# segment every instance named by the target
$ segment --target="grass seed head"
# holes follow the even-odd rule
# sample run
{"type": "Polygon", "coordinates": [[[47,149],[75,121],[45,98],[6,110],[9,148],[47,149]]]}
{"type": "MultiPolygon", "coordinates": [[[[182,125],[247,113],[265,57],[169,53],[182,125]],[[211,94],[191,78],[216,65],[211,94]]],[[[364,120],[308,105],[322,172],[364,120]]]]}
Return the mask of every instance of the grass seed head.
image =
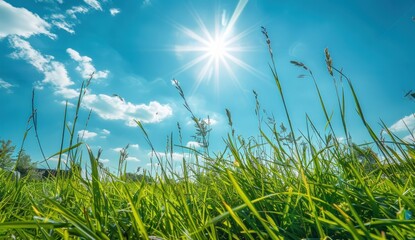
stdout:
{"type": "Polygon", "coordinates": [[[327,68],[329,72],[330,75],[333,76],[332,65],[332,60],[330,54],[328,50],[328,48],[325,48],[324,52],[325,51],[326,62],[327,68]]]}
{"type": "Polygon", "coordinates": [[[295,61],[293,60],[289,62],[296,66],[304,68],[306,70],[308,70],[307,66],[306,66],[301,62],[295,61]]]}

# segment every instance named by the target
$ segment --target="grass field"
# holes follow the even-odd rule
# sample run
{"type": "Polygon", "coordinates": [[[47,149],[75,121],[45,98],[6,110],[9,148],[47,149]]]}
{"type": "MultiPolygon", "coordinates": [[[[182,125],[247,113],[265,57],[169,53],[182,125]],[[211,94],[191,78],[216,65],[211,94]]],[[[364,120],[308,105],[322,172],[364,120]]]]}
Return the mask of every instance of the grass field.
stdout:
{"type": "MultiPolygon", "coordinates": [[[[199,151],[188,149],[194,161],[183,159],[183,172],[175,172],[170,164],[173,158],[159,158],[160,170],[131,182],[125,171],[125,158],[120,155],[120,172],[114,175],[102,168],[98,162],[100,153],[93,153],[86,144],[78,143],[74,137],[77,115],[73,121],[73,126],[62,129],[71,144],[58,150],[58,155],[67,154],[73,171],[70,177],[58,172],[57,176],[44,180],[34,180],[29,177],[16,178],[11,172],[0,171],[0,238],[17,239],[411,239],[415,239],[415,221],[411,213],[415,211],[415,146],[398,138],[385,127],[383,136],[377,136],[366,121],[351,81],[333,65],[328,50],[325,51],[328,74],[332,75],[337,93],[338,107],[345,136],[349,136],[345,113],[344,89],[338,84],[341,80],[350,93],[363,125],[371,137],[370,142],[362,147],[348,140],[340,141],[336,135],[317,82],[308,67],[299,62],[291,62],[303,70],[315,84],[315,89],[327,123],[327,130],[322,134],[310,120],[301,137],[292,124],[285,101],[283,87],[277,73],[267,32],[263,29],[271,57],[270,70],[285,108],[287,126],[281,125],[272,120],[262,121],[258,128],[258,135],[247,139],[239,136],[233,127],[231,113],[226,109],[230,130],[224,141],[223,151],[214,155],[208,151],[209,125],[194,115],[178,82],[176,86],[196,126],[196,132],[202,147],[199,151]],[[89,164],[88,175],[84,176],[78,167],[81,162],[89,164]],[[81,148],[86,148],[85,154],[81,155],[81,148]]],[[[77,114],[89,82],[86,81],[80,92],[77,114]]],[[[152,148],[150,139],[141,123],[137,123],[152,148]]],[[[257,103],[257,116],[261,112],[257,103]]],[[[172,149],[172,143],[165,149],[172,149]]]]}

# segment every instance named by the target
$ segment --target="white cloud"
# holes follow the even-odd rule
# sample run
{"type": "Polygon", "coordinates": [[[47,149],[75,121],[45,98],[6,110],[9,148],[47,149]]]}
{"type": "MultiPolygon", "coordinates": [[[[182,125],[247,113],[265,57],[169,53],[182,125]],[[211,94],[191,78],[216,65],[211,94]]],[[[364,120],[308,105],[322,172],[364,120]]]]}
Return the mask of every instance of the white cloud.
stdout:
{"type": "Polygon", "coordinates": [[[110,131],[106,129],[102,129],[100,133],[100,137],[101,139],[105,139],[109,136],[111,132],[110,131]]]}
{"type": "Polygon", "coordinates": [[[76,32],[72,29],[73,25],[65,21],[60,21],[54,20],[53,19],[52,24],[61,29],[71,34],[73,34],[76,32]]]}
{"type": "Polygon", "coordinates": [[[130,156],[126,158],[126,161],[132,161],[139,162],[140,160],[139,159],[135,157],[130,157],[130,156]]]}
{"type": "Polygon", "coordinates": [[[415,114],[410,114],[412,115],[406,116],[396,122],[391,126],[389,128],[390,131],[395,133],[397,132],[401,132],[405,131],[412,130],[415,128],[415,114]]]}
{"type": "Polygon", "coordinates": [[[173,152],[173,154],[168,153],[167,155],[163,152],[149,152],[148,155],[150,157],[154,157],[155,154],[159,157],[166,160],[168,159],[169,160],[178,161],[182,161],[183,159],[184,158],[188,160],[192,157],[192,155],[188,153],[181,153],[173,152]]]}
{"type": "Polygon", "coordinates": [[[75,105],[74,103],[73,105],[73,103],[62,100],[62,101],[59,102],[60,104],[65,106],[67,103],[67,106],[71,108],[76,106],[75,105]]]}
{"type": "Polygon", "coordinates": [[[108,163],[111,161],[108,159],[99,159],[99,162],[103,163],[106,164],[104,163],[108,163]]]}
{"type": "Polygon", "coordinates": [[[75,32],[73,29],[74,24],[70,23],[69,23],[66,21],[65,20],[66,16],[62,14],[53,14],[48,17],[52,20],[51,22],[54,26],[58,27],[58,28],[68,32],[72,34],[76,33],[75,32]]]}
{"type": "Polygon", "coordinates": [[[200,143],[193,141],[189,141],[188,143],[187,141],[186,147],[191,148],[199,148],[200,147],[200,143]]]}
{"type": "Polygon", "coordinates": [[[346,143],[346,138],[344,137],[337,137],[337,141],[340,143],[346,143]]]}
{"type": "Polygon", "coordinates": [[[102,9],[100,3],[96,0],[84,0],[84,2],[96,10],[101,10],[102,12],[102,9]]]}
{"type": "Polygon", "coordinates": [[[45,21],[36,14],[33,13],[24,8],[17,8],[4,1],[0,1],[0,14],[1,18],[0,25],[0,39],[10,35],[16,35],[27,38],[32,35],[41,34],[45,34],[51,38],[55,38],[57,36],[49,32],[50,24],[45,21]]]}
{"type": "Polygon", "coordinates": [[[151,167],[158,167],[161,165],[158,163],[152,163],[154,164],[150,163],[147,163],[146,166],[151,167]]]}
{"type": "MultiPolygon", "coordinates": [[[[60,158],[62,162],[62,163],[66,164],[67,162],[68,157],[67,154],[61,154],[60,158]]],[[[59,154],[58,156],[54,156],[54,157],[48,159],[48,161],[51,161],[58,162],[59,158],[59,154]]]]}
{"type": "Polygon", "coordinates": [[[207,124],[211,126],[216,125],[218,122],[219,121],[215,118],[206,118],[202,120],[207,124]]]}
{"type": "Polygon", "coordinates": [[[58,2],[59,4],[63,4],[63,0],[35,0],[36,3],[40,2],[41,3],[53,3],[58,2]]]}
{"type": "Polygon", "coordinates": [[[10,89],[16,86],[0,78],[0,90],[1,88],[6,89],[7,92],[10,93],[13,91],[10,89]]]}
{"type": "Polygon", "coordinates": [[[111,149],[116,152],[120,152],[125,148],[118,147],[116,148],[111,149]]]}
{"type": "Polygon", "coordinates": [[[77,18],[76,14],[81,13],[79,14],[84,14],[88,12],[89,10],[89,9],[83,6],[75,6],[70,9],[66,10],[66,14],[71,17],[75,19],[77,18]]]}
{"type": "Polygon", "coordinates": [[[92,64],[92,60],[90,57],[86,56],[81,56],[78,52],[71,48],[69,48],[65,51],[70,55],[71,58],[77,62],[78,62],[78,66],[76,68],[77,71],[81,74],[83,78],[89,78],[93,72],[94,74],[93,78],[95,79],[102,78],[107,78],[109,72],[108,70],[100,71],[96,71],[95,67],[92,64]]]}
{"type": "Polygon", "coordinates": [[[67,87],[74,84],[69,77],[65,67],[61,62],[55,61],[53,56],[47,55],[42,54],[31,46],[30,43],[18,37],[14,36],[9,38],[10,44],[15,50],[10,56],[15,59],[21,59],[26,61],[35,67],[36,69],[44,74],[44,78],[41,83],[37,83],[38,87],[42,88],[44,84],[48,83],[55,87],[58,91],[60,90],[64,91],[67,87]]]}
{"type": "Polygon", "coordinates": [[[64,87],[60,87],[62,88],[57,88],[54,93],[56,95],[58,95],[66,99],[73,99],[79,97],[79,91],[77,90],[72,89],[64,87]]]}
{"type": "Polygon", "coordinates": [[[77,17],[77,14],[83,14],[88,13],[89,9],[83,6],[75,6],[71,8],[67,10],[66,10],[65,14],[53,14],[48,17],[52,20],[51,23],[58,28],[68,32],[68,33],[73,34],[75,33],[74,26],[80,21],[76,21],[77,17]],[[70,17],[70,19],[67,18],[70,17]]]}
{"type": "Polygon", "coordinates": [[[120,9],[116,8],[112,8],[109,10],[111,15],[114,16],[120,13],[120,9]]]}
{"type": "MultiPolygon", "coordinates": [[[[218,122],[217,118],[213,117],[212,118],[210,117],[208,118],[206,118],[202,119],[203,122],[210,126],[216,125],[218,122]]],[[[190,119],[187,121],[187,125],[194,125],[195,123],[193,119],[190,119]]]]}
{"type": "Polygon", "coordinates": [[[65,19],[65,15],[61,14],[53,14],[48,17],[51,19],[56,19],[61,20],[65,19]]]}
{"type": "MultiPolygon", "coordinates": [[[[138,149],[139,147],[139,145],[137,144],[129,144],[128,147],[127,152],[129,152],[128,149],[133,149],[131,148],[135,149],[138,149]]],[[[126,148],[120,147],[116,147],[118,148],[112,148],[111,150],[115,152],[120,152],[124,150],[126,148]]]]}
{"type": "Polygon", "coordinates": [[[84,97],[83,102],[83,106],[88,109],[91,109],[102,118],[108,120],[124,120],[127,126],[136,126],[134,120],[138,120],[144,123],[158,123],[171,116],[173,112],[171,107],[167,104],[163,105],[156,101],[151,101],[148,105],[144,104],[134,104],[130,102],[124,101],[115,96],[111,96],[103,94],[96,95],[94,94],[89,94],[84,97]]]}
{"type": "Polygon", "coordinates": [[[105,129],[104,129],[100,132],[105,135],[109,135],[111,132],[109,130],[105,129]]]}
{"type": "Polygon", "coordinates": [[[91,132],[87,130],[80,130],[79,132],[78,130],[78,135],[81,139],[82,138],[86,140],[87,139],[91,139],[97,136],[98,134],[94,132],[91,132]]]}

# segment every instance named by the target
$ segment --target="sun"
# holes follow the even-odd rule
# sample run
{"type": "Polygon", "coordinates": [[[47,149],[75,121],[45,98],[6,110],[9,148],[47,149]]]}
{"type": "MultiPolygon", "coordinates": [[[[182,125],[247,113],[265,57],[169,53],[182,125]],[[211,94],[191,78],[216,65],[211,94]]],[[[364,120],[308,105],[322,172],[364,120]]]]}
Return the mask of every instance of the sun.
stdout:
{"type": "Polygon", "coordinates": [[[224,57],[227,53],[226,42],[220,37],[216,39],[209,43],[209,47],[207,50],[208,52],[211,56],[212,57],[216,59],[220,59],[224,57]]]}
{"type": "Polygon", "coordinates": [[[176,45],[174,51],[181,54],[190,53],[196,53],[196,56],[177,70],[177,74],[185,71],[197,65],[202,66],[197,75],[196,82],[196,88],[204,81],[209,81],[214,80],[216,87],[218,87],[220,79],[225,75],[221,74],[226,72],[235,83],[239,85],[234,69],[237,66],[254,73],[258,72],[248,64],[236,56],[236,53],[248,51],[252,50],[252,48],[240,45],[239,41],[253,31],[253,27],[234,35],[234,26],[248,1],[246,0],[240,0],[228,22],[222,12],[222,16],[216,15],[215,24],[213,29],[209,30],[204,22],[196,12],[193,16],[198,25],[198,29],[194,30],[188,28],[182,25],[177,25],[178,30],[186,36],[190,40],[188,44],[184,45],[176,45]]]}

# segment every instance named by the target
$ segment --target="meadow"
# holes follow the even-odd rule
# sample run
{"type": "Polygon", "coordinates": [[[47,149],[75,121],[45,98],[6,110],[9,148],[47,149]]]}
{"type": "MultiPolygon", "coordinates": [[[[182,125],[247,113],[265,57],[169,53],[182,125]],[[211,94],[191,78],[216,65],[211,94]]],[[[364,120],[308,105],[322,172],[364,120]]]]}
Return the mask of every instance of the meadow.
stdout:
{"type": "MultiPolygon", "coordinates": [[[[364,145],[357,145],[347,138],[341,142],[332,126],[335,120],[331,118],[318,84],[310,69],[301,62],[291,61],[314,82],[316,95],[327,123],[327,130],[318,130],[310,119],[302,134],[293,126],[284,96],[283,83],[278,76],[270,41],[266,29],[262,29],[270,54],[270,71],[285,109],[286,125],[277,123],[273,118],[264,120],[257,97],[255,112],[259,120],[256,137],[244,138],[237,134],[230,111],[226,109],[230,131],[223,139],[223,150],[218,153],[209,152],[209,124],[193,114],[179,82],[175,81],[175,85],[195,125],[197,139],[201,145],[200,149],[182,148],[191,153],[192,160],[182,159],[182,172],[175,171],[172,165],[173,142],[168,142],[165,158],[155,155],[160,170],[156,172],[144,172],[139,178],[133,179],[126,173],[125,162],[126,154],[121,154],[119,160],[119,171],[115,174],[108,171],[99,164],[100,152],[94,153],[87,144],[78,141],[74,133],[82,100],[91,81],[85,81],[81,89],[72,126],[62,128],[62,138],[68,139],[69,145],[57,150],[59,168],[64,166],[63,155],[67,156],[71,174],[61,171],[49,179],[37,180],[27,176],[19,178],[12,173],[4,170],[0,170],[0,238],[13,239],[248,239],[415,239],[415,221],[412,214],[415,210],[415,145],[396,136],[385,125],[383,136],[378,136],[367,122],[351,80],[340,70],[333,66],[329,51],[325,49],[326,67],[336,89],[338,110],[345,137],[350,135],[345,115],[345,88],[350,92],[363,127],[372,138],[364,145]],[[80,167],[84,162],[88,162],[88,174],[84,176],[80,167]]],[[[156,152],[150,139],[158,136],[149,136],[141,123],[136,121],[151,148],[156,152]]],[[[64,122],[69,117],[65,113],[64,122]]]]}

